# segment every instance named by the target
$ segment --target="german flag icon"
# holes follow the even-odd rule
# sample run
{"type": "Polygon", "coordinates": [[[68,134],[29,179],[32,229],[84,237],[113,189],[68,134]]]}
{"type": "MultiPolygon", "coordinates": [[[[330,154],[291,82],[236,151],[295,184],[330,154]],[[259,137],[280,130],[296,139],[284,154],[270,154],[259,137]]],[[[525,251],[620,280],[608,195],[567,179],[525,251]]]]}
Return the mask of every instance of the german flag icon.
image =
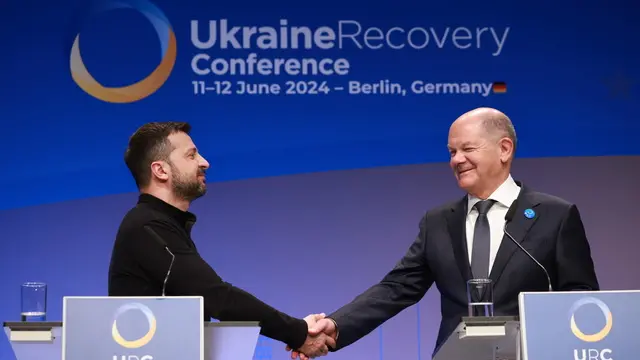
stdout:
{"type": "Polygon", "coordinates": [[[507,86],[505,82],[494,82],[492,86],[493,93],[499,94],[508,92],[507,91],[507,86]]]}

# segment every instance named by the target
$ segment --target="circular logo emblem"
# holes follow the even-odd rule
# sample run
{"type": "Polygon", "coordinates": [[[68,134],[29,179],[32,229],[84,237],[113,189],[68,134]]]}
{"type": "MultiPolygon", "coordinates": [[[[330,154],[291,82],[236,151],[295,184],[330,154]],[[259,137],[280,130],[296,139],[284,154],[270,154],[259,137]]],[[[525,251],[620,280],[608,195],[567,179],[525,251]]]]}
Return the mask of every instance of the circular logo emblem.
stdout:
{"type": "Polygon", "coordinates": [[[128,8],[136,10],[148,19],[153,26],[160,40],[161,52],[161,61],[154,71],[145,78],[138,82],[127,86],[117,87],[105,87],[95,79],[89,72],[83,61],[80,50],[80,34],[76,35],[71,49],[70,62],[71,75],[77,85],[90,95],[105,102],[118,103],[128,103],[137,101],[145,98],[157,91],[166,81],[170,75],[175,63],[177,52],[177,44],[175,35],[168,20],[159,8],[145,0],[121,0],[117,1],[107,1],[98,8],[94,9],[94,12],[103,12],[120,8],[128,8]]]}
{"type": "Polygon", "coordinates": [[[116,312],[112,326],[112,336],[115,342],[126,348],[133,349],[142,347],[149,343],[155,334],[156,330],[156,320],[154,315],[148,307],[139,303],[132,303],[130,304],[126,304],[120,307],[116,312]],[[144,314],[148,322],[148,326],[149,328],[146,334],[137,340],[126,340],[121,336],[117,326],[117,321],[118,317],[129,310],[139,310],[144,314]]]}
{"type": "Polygon", "coordinates": [[[586,342],[597,342],[602,340],[608,335],[612,328],[612,313],[606,304],[600,300],[592,297],[590,297],[581,299],[575,303],[570,310],[571,316],[570,323],[571,321],[571,329],[574,335],[579,339],[586,342]],[[593,334],[584,334],[578,327],[575,321],[575,312],[581,307],[587,304],[594,304],[598,306],[605,318],[605,325],[601,330],[593,334]]]}

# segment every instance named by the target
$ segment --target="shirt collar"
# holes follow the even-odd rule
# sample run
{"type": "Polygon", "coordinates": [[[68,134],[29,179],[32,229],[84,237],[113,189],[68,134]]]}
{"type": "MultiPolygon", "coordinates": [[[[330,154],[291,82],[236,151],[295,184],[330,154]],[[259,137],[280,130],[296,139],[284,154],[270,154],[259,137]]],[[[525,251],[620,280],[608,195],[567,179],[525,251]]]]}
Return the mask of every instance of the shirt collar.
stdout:
{"type": "MultiPolygon", "coordinates": [[[[509,208],[518,196],[521,189],[516,183],[510,174],[507,179],[487,198],[497,201],[496,202],[504,207],[509,208]]],[[[472,195],[468,195],[468,200],[467,215],[473,210],[474,206],[477,202],[482,200],[477,197],[472,195]]]]}

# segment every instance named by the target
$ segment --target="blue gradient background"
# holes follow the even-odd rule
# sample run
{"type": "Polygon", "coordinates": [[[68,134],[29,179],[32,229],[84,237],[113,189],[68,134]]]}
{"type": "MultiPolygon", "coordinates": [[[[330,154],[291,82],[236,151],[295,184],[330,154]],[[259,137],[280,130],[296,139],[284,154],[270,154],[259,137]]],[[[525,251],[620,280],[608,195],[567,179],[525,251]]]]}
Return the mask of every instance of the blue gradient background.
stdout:
{"type": "MultiPolygon", "coordinates": [[[[505,111],[515,123],[520,143],[514,176],[537,189],[575,201],[583,212],[603,286],[612,289],[637,288],[640,266],[631,255],[640,251],[631,214],[636,211],[639,168],[637,107],[640,58],[633,34],[639,33],[638,6],[629,1],[583,2],[555,1],[532,5],[501,1],[491,3],[398,1],[300,3],[295,1],[257,2],[154,1],[171,22],[178,41],[178,57],[172,76],[157,93],[136,103],[117,105],[93,99],[74,84],[69,72],[69,49],[76,33],[82,30],[81,53],[90,72],[105,85],[125,85],[144,78],[159,63],[159,41],[150,23],[134,10],[117,10],[86,19],[86,1],[7,1],[0,5],[0,40],[3,45],[0,114],[5,130],[5,154],[0,161],[6,175],[0,177],[2,244],[0,316],[7,321],[19,318],[19,285],[24,281],[46,281],[50,286],[49,320],[60,319],[63,295],[105,295],[106,275],[113,238],[122,215],[136,202],[135,185],[122,160],[128,137],[145,121],[188,120],[194,127],[194,140],[212,165],[210,193],[193,205],[200,219],[193,235],[204,256],[225,279],[250,291],[283,311],[302,317],[311,312],[331,312],[380,279],[404,253],[417,231],[417,222],[425,210],[461,195],[447,167],[446,139],[449,123],[462,113],[477,106],[493,106],[505,111]],[[492,57],[493,46],[463,51],[449,46],[419,50],[387,50],[286,51],[286,56],[348,58],[352,69],[348,76],[323,79],[342,86],[349,80],[373,81],[383,79],[406,82],[415,79],[436,82],[507,82],[507,94],[478,95],[350,96],[342,92],[318,96],[194,96],[191,81],[202,79],[191,72],[190,20],[214,20],[227,18],[234,25],[276,25],[284,17],[293,25],[320,26],[346,19],[377,27],[480,27],[511,28],[501,55],[492,57]]],[[[431,291],[419,306],[407,310],[355,345],[330,356],[335,359],[429,358],[439,318],[437,291],[431,291]]],[[[255,358],[287,359],[281,344],[264,339],[255,358]]],[[[0,359],[12,359],[9,344],[0,340],[0,359]]],[[[245,80],[283,82],[290,78],[254,76],[245,80]]],[[[215,52],[222,57],[246,56],[250,51],[215,52]]],[[[280,57],[276,51],[257,52],[260,57],[280,57]]]]}

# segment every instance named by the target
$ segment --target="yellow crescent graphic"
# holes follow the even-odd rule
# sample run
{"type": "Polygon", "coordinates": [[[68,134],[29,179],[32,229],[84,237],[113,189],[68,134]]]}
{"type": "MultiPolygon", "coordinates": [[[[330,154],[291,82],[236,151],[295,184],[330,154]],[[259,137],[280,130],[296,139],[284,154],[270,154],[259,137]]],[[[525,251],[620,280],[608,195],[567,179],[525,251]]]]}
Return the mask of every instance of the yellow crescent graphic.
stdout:
{"type": "Polygon", "coordinates": [[[580,340],[587,342],[597,342],[603,340],[611,331],[613,324],[613,317],[611,312],[607,305],[599,299],[593,298],[584,298],[574,304],[571,310],[570,326],[573,333],[580,340]],[[575,316],[574,314],[577,309],[586,304],[594,304],[598,306],[602,312],[606,320],[605,326],[599,332],[592,334],[584,334],[578,327],[575,321],[575,316]]]}
{"type": "Polygon", "coordinates": [[[130,304],[127,304],[119,308],[116,314],[116,319],[114,319],[112,326],[112,336],[115,342],[126,348],[133,349],[142,347],[149,343],[155,335],[157,325],[155,317],[149,308],[139,303],[134,303],[130,304]],[[123,338],[119,332],[117,325],[117,317],[121,314],[129,310],[135,310],[141,310],[146,317],[149,325],[149,330],[144,336],[136,340],[127,340],[123,338]]]}
{"type": "MultiPolygon", "coordinates": [[[[91,96],[109,103],[131,103],[146,98],[158,90],[168,79],[173,69],[177,54],[177,43],[175,34],[163,13],[152,4],[144,2],[146,9],[137,9],[153,24],[160,39],[162,48],[162,58],[159,64],[152,73],[142,80],[131,85],[119,87],[107,87],[98,82],[89,72],[83,61],[80,51],[80,34],[76,35],[72,47],[70,57],[70,64],[71,76],[78,86],[91,96]]],[[[132,4],[128,4],[131,8],[135,8],[132,4]]]]}

